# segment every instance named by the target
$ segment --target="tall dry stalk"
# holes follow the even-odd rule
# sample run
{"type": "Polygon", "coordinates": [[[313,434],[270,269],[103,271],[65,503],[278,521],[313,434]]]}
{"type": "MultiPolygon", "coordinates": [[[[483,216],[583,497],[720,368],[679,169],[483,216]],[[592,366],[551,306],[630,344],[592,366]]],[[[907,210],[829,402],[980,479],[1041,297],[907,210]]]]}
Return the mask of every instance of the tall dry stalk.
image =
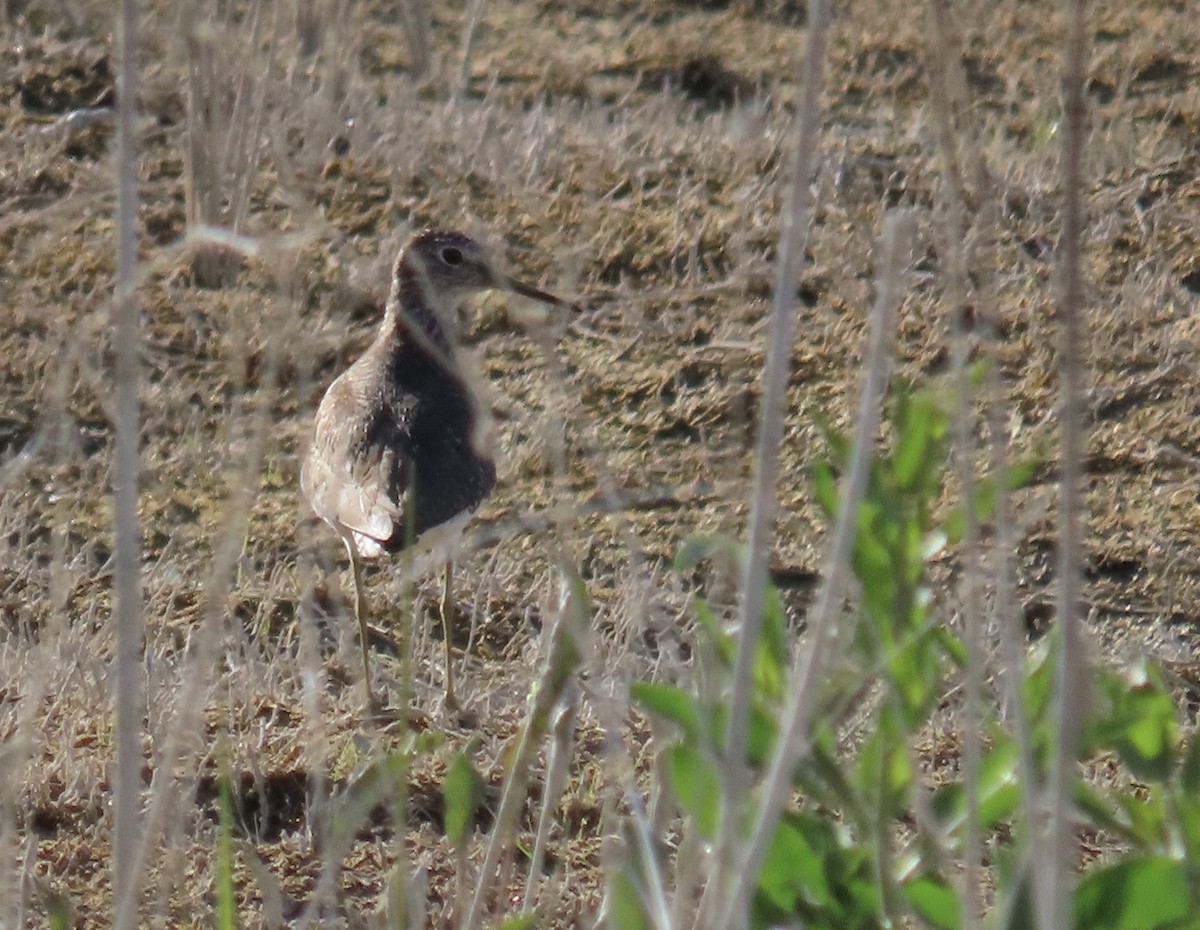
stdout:
{"type": "Polygon", "coordinates": [[[984,701],[988,643],[983,605],[983,566],[979,523],[974,503],[980,488],[975,476],[978,451],[974,436],[974,395],[968,365],[973,336],[967,320],[967,276],[963,243],[960,237],[966,233],[965,204],[954,198],[944,232],[949,234],[951,313],[955,316],[953,327],[952,368],[958,401],[953,420],[958,472],[965,524],[962,545],[963,571],[960,583],[963,638],[967,649],[963,709],[959,725],[963,779],[967,813],[964,842],[963,871],[964,929],[974,930],[982,913],[983,841],[981,826],[980,774],[983,752],[984,701]]]}
{"type": "Polygon", "coordinates": [[[400,0],[400,10],[405,34],[411,57],[413,77],[420,82],[430,76],[432,65],[430,50],[432,46],[431,27],[431,6],[417,0],[400,0]]]}
{"type": "MultiPolygon", "coordinates": [[[[114,799],[113,874],[114,900],[136,900],[140,878],[134,864],[134,852],[139,843],[142,758],[141,743],[144,697],[140,657],[143,645],[144,623],[141,604],[141,554],[137,512],[140,420],[139,399],[141,332],[136,298],[138,193],[137,188],[137,107],[139,52],[138,6],[136,0],[122,0],[118,28],[120,51],[117,96],[117,272],[113,310],[113,335],[115,346],[116,421],[112,481],[114,492],[114,572],[117,654],[116,671],[116,773],[114,799]]],[[[136,910],[132,910],[126,922],[114,921],[118,930],[136,927],[136,910]]]]}
{"type": "MultiPolygon", "coordinates": [[[[250,24],[244,29],[213,16],[205,18],[201,5],[183,4],[182,23],[188,65],[185,197],[189,231],[201,227],[218,227],[237,235],[243,233],[249,213],[251,195],[258,172],[267,113],[267,97],[276,68],[277,51],[283,38],[284,19],[275,3],[268,4],[273,28],[265,53],[260,51],[265,31],[266,0],[257,0],[250,8],[250,24]],[[265,54],[265,71],[256,69],[265,54]]],[[[202,287],[220,287],[231,283],[241,265],[242,255],[203,238],[196,244],[193,265],[196,280],[202,287]]]]}
{"type": "MultiPolygon", "coordinates": [[[[973,228],[968,191],[960,165],[959,142],[966,148],[972,141],[960,124],[965,109],[962,105],[961,43],[947,0],[931,0],[929,8],[930,30],[929,40],[930,100],[944,176],[938,186],[940,251],[947,256],[947,291],[952,337],[952,369],[957,398],[953,427],[958,477],[965,521],[962,550],[963,570],[960,584],[962,628],[967,649],[963,707],[958,725],[966,811],[962,880],[965,930],[976,930],[982,913],[983,843],[980,821],[980,774],[983,752],[982,735],[989,640],[983,607],[983,569],[979,521],[974,503],[979,490],[976,475],[978,453],[974,430],[975,395],[968,368],[973,342],[973,325],[969,303],[973,287],[967,268],[974,265],[969,254],[973,228]]],[[[998,571],[1006,571],[1007,555],[998,561],[998,571]]]]}
{"type": "Polygon", "coordinates": [[[253,501],[269,441],[282,347],[280,340],[269,340],[267,346],[260,398],[249,427],[243,463],[230,480],[230,496],[222,511],[221,523],[214,536],[215,545],[208,575],[204,582],[200,624],[191,640],[191,646],[176,689],[173,706],[162,711],[171,715],[165,741],[156,747],[151,784],[145,812],[139,816],[140,834],[125,856],[136,882],[116,899],[116,927],[137,927],[139,879],[152,865],[157,847],[154,843],[187,793],[180,790],[179,762],[186,757],[188,742],[198,740],[204,726],[204,714],[213,669],[226,619],[227,604],[253,508],[253,501]]]}
{"type": "Polygon", "coordinates": [[[471,69],[475,38],[483,7],[483,0],[472,0],[469,5],[461,43],[461,58],[459,80],[457,91],[460,97],[466,95],[470,88],[471,69]]]}
{"type": "Polygon", "coordinates": [[[808,31],[803,72],[803,91],[788,205],[784,213],[773,305],[767,331],[760,420],[755,453],[755,477],[752,492],[748,553],[742,585],[739,643],[731,692],[722,803],[715,876],[726,876],[709,884],[713,894],[735,873],[742,819],[742,807],[748,775],[746,762],[747,728],[753,684],[753,668],[761,632],[769,550],[778,509],[777,488],[779,449],[782,440],[787,387],[797,318],[796,293],[804,261],[813,196],[811,187],[820,121],[820,102],[831,13],[831,0],[810,0],[808,7],[808,31]]]}
{"type": "Polygon", "coordinates": [[[1076,776],[1076,749],[1085,709],[1087,682],[1080,625],[1082,554],[1083,461],[1086,447],[1083,394],[1084,348],[1083,292],[1081,268],[1082,207],[1082,167],[1086,127],[1084,87],[1087,66],[1086,7],[1084,0],[1066,0],[1068,18],[1063,85],[1063,227],[1060,247],[1059,360],[1061,426],[1061,482],[1059,512],[1058,621],[1061,638],[1055,707],[1056,751],[1045,799],[1048,810],[1049,841],[1038,846],[1046,850],[1045,859],[1035,871],[1045,879],[1040,898],[1039,918],[1043,930],[1070,926],[1072,910],[1075,849],[1073,783],[1076,776]]]}
{"type": "Polygon", "coordinates": [[[787,705],[751,832],[739,861],[734,866],[733,886],[725,901],[720,919],[706,925],[735,930],[744,925],[749,899],[771,843],[781,813],[793,790],[793,772],[808,747],[810,725],[828,656],[832,651],[855,539],[859,507],[867,489],[874,442],[882,416],[882,406],[892,364],[892,347],[900,288],[902,257],[912,248],[913,220],[910,214],[896,214],[886,220],[882,240],[879,286],[864,363],[866,374],[855,419],[856,426],[851,461],[841,489],[839,513],[824,561],[823,579],[809,623],[810,635],[807,651],[798,656],[790,679],[787,705]]]}
{"type": "Polygon", "coordinates": [[[560,564],[563,591],[558,613],[548,634],[545,660],[537,685],[533,690],[528,713],[516,747],[512,753],[510,766],[483,861],[479,868],[477,884],[466,915],[461,918],[460,926],[468,930],[475,930],[484,918],[488,894],[495,886],[495,876],[503,858],[515,842],[517,819],[526,798],[526,791],[532,772],[533,758],[550,726],[558,703],[572,688],[580,658],[579,648],[580,634],[586,628],[589,618],[584,585],[572,567],[563,559],[560,564]]]}

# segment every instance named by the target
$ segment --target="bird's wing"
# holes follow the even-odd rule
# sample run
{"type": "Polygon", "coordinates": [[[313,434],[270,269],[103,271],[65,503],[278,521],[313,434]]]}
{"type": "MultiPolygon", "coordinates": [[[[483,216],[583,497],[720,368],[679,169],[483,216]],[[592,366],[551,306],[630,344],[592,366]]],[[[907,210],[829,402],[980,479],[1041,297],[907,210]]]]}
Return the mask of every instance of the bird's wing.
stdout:
{"type": "Polygon", "coordinates": [[[363,555],[374,554],[391,538],[402,521],[404,497],[395,476],[404,472],[408,454],[404,432],[393,421],[393,411],[381,407],[371,416],[360,415],[360,405],[353,403],[353,385],[340,379],[331,386],[318,412],[314,439],[302,469],[301,481],[303,489],[317,515],[344,533],[351,532],[363,555]],[[380,544],[372,548],[367,540],[380,544]]]}

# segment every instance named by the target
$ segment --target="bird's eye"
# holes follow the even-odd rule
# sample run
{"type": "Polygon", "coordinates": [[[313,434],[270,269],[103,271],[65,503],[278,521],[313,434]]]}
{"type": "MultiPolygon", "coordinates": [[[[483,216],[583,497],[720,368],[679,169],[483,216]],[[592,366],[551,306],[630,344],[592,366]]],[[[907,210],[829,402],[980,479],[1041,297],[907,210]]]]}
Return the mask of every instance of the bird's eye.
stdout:
{"type": "Polygon", "coordinates": [[[460,265],[464,259],[463,253],[460,249],[453,247],[444,247],[441,252],[441,258],[446,264],[454,266],[460,265]]]}

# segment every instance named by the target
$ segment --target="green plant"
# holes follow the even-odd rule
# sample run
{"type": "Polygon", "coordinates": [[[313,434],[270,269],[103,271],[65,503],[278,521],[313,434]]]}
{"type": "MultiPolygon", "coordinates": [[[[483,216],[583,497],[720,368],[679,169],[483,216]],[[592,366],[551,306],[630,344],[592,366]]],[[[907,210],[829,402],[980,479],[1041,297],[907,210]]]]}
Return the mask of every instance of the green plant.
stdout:
{"type": "Polygon", "coordinates": [[[215,906],[214,922],[218,930],[235,930],[238,924],[233,872],[233,838],[234,820],[232,794],[229,775],[224,773],[219,779],[218,796],[218,829],[214,888],[215,906]]]}
{"type": "MultiPolygon", "coordinates": [[[[974,498],[946,512],[938,511],[945,489],[952,406],[935,388],[894,388],[889,406],[890,444],[873,458],[867,490],[857,515],[852,564],[859,591],[854,607],[843,619],[843,660],[823,682],[805,756],[791,775],[797,799],[779,818],[745,918],[752,928],[800,923],[809,928],[873,928],[913,922],[945,930],[962,927],[967,900],[957,876],[971,836],[981,836],[995,891],[989,921],[997,927],[1034,927],[1030,878],[1036,836],[1021,814],[1049,777],[1054,755],[1052,704],[1057,637],[1049,634],[1033,651],[1020,673],[1027,725],[1019,732],[993,705],[983,725],[983,756],[974,786],[957,779],[931,789],[922,783],[920,741],[929,746],[966,665],[967,646],[935,609],[929,578],[930,564],[962,540],[966,506],[985,522],[1002,490],[988,477],[977,482],[974,498]],[[866,703],[869,725],[854,724],[850,714],[866,703]]],[[[1080,760],[1111,752],[1138,783],[1121,791],[1098,792],[1077,776],[1075,792],[1081,826],[1113,833],[1125,844],[1121,853],[1081,877],[1075,895],[1075,926],[1138,930],[1176,930],[1200,925],[1200,737],[1181,748],[1174,704],[1158,670],[1146,665],[1129,674],[1099,669],[1080,747],[1080,760]]],[[[658,751],[688,831],[712,841],[730,768],[723,756],[727,691],[699,694],[671,683],[643,682],[633,685],[633,699],[643,710],[673,725],[674,738],[658,751]]],[[[747,752],[757,785],[771,756],[790,679],[786,617],[776,590],[766,591],[763,636],[756,660],[747,752]]],[[[729,684],[735,645],[703,597],[695,598],[694,614],[710,678],[729,684]]],[[[836,472],[851,456],[847,440],[826,427],[832,460],[814,469],[815,496],[831,518],[840,508],[836,472]]],[[[638,882],[625,877],[621,907],[608,911],[613,926],[641,926],[648,911],[631,905],[638,882]]],[[[707,539],[683,546],[676,568],[689,572],[729,543],[707,539]]],[[[957,739],[943,734],[935,743],[939,753],[959,753],[957,739]]],[[[1033,463],[1012,468],[1008,483],[1028,481],[1033,463]]],[[[741,814],[748,820],[757,800],[753,792],[741,814]]]]}

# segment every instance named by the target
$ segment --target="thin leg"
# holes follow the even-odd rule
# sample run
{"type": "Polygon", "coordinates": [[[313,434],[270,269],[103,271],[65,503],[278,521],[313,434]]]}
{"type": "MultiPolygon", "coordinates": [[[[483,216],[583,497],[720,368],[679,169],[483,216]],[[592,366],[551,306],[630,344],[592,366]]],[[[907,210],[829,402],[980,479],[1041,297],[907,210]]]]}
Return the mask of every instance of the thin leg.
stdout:
{"type": "Polygon", "coordinates": [[[453,561],[447,561],[444,568],[442,594],[440,609],[443,630],[445,657],[445,689],[444,704],[448,709],[455,710],[459,707],[454,690],[452,644],[452,631],[454,615],[454,606],[452,591],[453,561]]]}
{"type": "Polygon", "coordinates": [[[363,666],[364,686],[366,693],[368,712],[373,714],[379,710],[380,706],[376,701],[372,685],[369,655],[369,645],[367,619],[368,611],[365,592],[362,581],[360,564],[352,542],[347,540],[346,544],[352,569],[355,593],[355,615],[358,625],[358,632],[363,666]]]}

